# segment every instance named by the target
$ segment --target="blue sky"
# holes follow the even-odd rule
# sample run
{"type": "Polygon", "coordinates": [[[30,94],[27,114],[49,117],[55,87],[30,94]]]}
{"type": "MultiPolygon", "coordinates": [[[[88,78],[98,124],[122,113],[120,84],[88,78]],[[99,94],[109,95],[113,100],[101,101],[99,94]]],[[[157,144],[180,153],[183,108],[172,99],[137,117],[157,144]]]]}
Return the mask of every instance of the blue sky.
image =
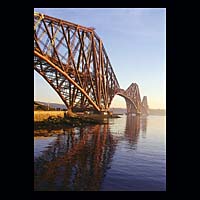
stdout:
{"type": "MultiPolygon", "coordinates": [[[[149,108],[156,108],[165,109],[166,105],[166,8],[87,8],[35,8],[34,11],[38,12],[88,27],[94,27],[97,34],[102,40],[107,53],[121,88],[126,89],[133,82],[138,84],[139,86],[141,98],[145,95],[148,99],[149,108]]],[[[34,72],[34,100],[58,103],[63,103],[57,94],[45,80],[36,72],[34,72]]],[[[126,107],[125,100],[121,97],[115,96],[113,101],[110,107],[126,107]]]]}

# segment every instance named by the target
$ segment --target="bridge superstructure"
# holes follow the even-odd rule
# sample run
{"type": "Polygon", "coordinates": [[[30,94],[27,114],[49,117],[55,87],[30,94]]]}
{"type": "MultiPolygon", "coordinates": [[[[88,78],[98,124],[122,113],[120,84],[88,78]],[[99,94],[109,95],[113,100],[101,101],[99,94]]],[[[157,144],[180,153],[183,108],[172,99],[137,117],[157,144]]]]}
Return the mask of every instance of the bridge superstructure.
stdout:
{"type": "Polygon", "coordinates": [[[34,13],[34,69],[50,84],[60,97],[68,109],[74,112],[79,111],[87,111],[108,112],[112,101],[115,95],[119,95],[125,98],[127,109],[127,113],[136,113],[134,114],[148,113],[147,108],[148,110],[147,97],[145,102],[141,101],[138,84],[133,83],[125,90],[121,89],[101,39],[96,33],[92,27],[88,28],[83,26],[59,19],[39,13],[34,13]]]}

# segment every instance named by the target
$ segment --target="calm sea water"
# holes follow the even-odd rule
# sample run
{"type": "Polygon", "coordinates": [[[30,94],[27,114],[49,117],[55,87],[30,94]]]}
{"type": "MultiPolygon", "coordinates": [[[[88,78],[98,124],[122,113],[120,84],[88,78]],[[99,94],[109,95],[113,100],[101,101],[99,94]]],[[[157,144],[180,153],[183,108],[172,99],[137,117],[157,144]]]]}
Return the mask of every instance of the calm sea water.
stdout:
{"type": "Polygon", "coordinates": [[[166,116],[149,116],[145,118],[122,115],[121,118],[109,119],[109,124],[88,126],[87,127],[66,129],[50,132],[51,136],[40,136],[34,137],[34,190],[53,191],[166,191],[166,116]]]}

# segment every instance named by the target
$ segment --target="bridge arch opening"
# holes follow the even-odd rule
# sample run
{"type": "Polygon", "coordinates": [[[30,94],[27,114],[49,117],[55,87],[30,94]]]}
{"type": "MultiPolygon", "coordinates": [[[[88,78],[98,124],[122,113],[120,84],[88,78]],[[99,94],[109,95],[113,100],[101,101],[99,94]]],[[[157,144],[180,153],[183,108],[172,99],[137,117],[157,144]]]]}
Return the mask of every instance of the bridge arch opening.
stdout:
{"type": "Polygon", "coordinates": [[[114,114],[118,113],[116,114],[139,114],[136,106],[134,102],[130,99],[125,96],[124,96],[120,93],[118,94],[116,94],[113,99],[110,107],[110,112],[111,110],[114,114]]]}
{"type": "Polygon", "coordinates": [[[113,111],[112,107],[116,108],[120,108],[118,109],[116,109],[116,111],[120,109],[121,108],[123,108],[123,111],[120,111],[127,114],[134,114],[132,113],[138,114],[137,106],[133,101],[132,99],[131,99],[119,92],[120,93],[116,93],[116,95],[115,95],[113,100],[112,101],[110,108],[111,111],[113,111]]]}
{"type": "Polygon", "coordinates": [[[52,87],[38,72],[34,70],[34,101],[39,101],[49,103],[63,104],[61,105],[65,106],[65,109],[67,109],[66,105],[64,104],[62,100],[58,94],[52,87]]]}
{"type": "Polygon", "coordinates": [[[110,110],[114,112],[113,113],[117,112],[116,113],[120,112],[118,111],[120,108],[120,111],[126,113],[126,108],[127,110],[126,106],[126,102],[124,98],[124,97],[117,95],[115,95],[112,101],[110,106],[110,110]]]}

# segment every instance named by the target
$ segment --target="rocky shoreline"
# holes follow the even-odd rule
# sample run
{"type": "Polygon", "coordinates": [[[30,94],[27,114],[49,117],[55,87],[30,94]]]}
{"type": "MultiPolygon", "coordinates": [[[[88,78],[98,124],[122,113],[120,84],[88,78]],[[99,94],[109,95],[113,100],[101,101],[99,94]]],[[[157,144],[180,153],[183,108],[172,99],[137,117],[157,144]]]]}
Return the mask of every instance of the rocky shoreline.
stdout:
{"type": "Polygon", "coordinates": [[[117,115],[102,116],[100,115],[83,115],[81,116],[77,116],[71,117],[67,116],[63,117],[50,117],[47,119],[42,121],[34,122],[34,130],[45,129],[54,129],[76,127],[83,127],[88,125],[99,124],[103,124],[108,123],[108,119],[111,118],[119,118],[119,116],[117,115]]]}

